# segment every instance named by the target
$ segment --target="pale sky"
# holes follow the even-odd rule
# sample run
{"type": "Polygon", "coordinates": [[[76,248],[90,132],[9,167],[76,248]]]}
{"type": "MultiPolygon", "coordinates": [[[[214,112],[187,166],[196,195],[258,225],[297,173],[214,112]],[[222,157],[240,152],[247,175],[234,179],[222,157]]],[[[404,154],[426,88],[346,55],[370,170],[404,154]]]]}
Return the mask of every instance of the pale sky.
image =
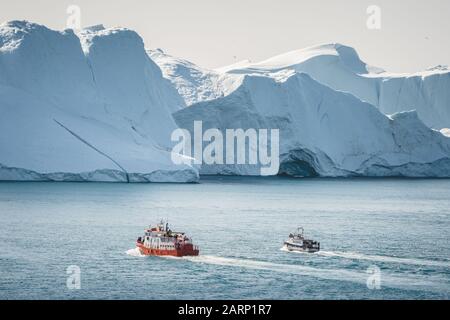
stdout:
{"type": "Polygon", "coordinates": [[[212,68],[224,66],[245,59],[259,61],[281,53],[323,43],[337,42],[355,47],[364,61],[392,72],[414,72],[440,64],[450,65],[450,1],[445,0],[253,0],[70,0],[0,0],[0,21],[17,20],[28,20],[46,25],[51,28],[61,30],[65,28],[68,15],[65,10],[72,4],[80,6],[82,27],[104,23],[105,27],[120,26],[135,30],[142,36],[147,48],[161,48],[169,54],[185,58],[205,67],[212,68]],[[369,16],[366,12],[369,5],[378,5],[381,10],[381,30],[369,30],[365,24],[369,16]]]}

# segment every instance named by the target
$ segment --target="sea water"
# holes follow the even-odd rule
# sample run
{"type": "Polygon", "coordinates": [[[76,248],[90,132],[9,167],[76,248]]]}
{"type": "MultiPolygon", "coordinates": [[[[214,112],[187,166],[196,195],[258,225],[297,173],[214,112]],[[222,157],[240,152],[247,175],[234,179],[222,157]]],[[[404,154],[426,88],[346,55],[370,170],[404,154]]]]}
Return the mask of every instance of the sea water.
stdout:
{"type": "Polygon", "coordinates": [[[0,298],[5,299],[449,299],[450,292],[450,180],[382,179],[316,179],[204,177],[200,184],[119,184],[97,183],[0,183],[0,298]],[[186,231],[200,247],[200,256],[179,258],[142,257],[135,248],[135,241],[149,224],[154,224],[167,218],[173,231],[186,231]],[[306,236],[320,242],[322,251],[315,254],[293,253],[282,250],[283,241],[300,226],[304,227],[306,236]],[[74,270],[80,270],[76,275],[77,286],[70,286],[74,270]]]}

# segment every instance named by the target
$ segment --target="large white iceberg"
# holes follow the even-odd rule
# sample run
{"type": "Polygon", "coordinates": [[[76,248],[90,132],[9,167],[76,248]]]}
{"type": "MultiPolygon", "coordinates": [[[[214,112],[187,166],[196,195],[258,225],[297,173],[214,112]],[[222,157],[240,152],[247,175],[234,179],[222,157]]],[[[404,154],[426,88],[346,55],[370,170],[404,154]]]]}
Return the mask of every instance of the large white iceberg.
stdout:
{"type": "Polygon", "coordinates": [[[388,114],[411,110],[416,110],[421,120],[428,126],[438,129],[450,127],[450,70],[444,66],[433,67],[425,71],[412,74],[399,74],[389,73],[379,68],[370,66],[363,62],[353,48],[339,44],[326,44],[286,53],[258,63],[243,63],[218,69],[222,73],[239,75],[246,74],[269,74],[283,70],[293,70],[307,73],[316,80],[334,89],[351,93],[362,100],[370,103],[380,109],[383,113],[388,114]]]}
{"type": "Polygon", "coordinates": [[[239,86],[242,81],[243,76],[222,73],[200,67],[189,61],[169,55],[160,49],[147,51],[152,60],[156,62],[163,72],[164,77],[170,80],[183,98],[188,106],[198,102],[210,100],[225,96],[233,91],[239,86]]]}
{"type": "MultiPolygon", "coordinates": [[[[329,44],[292,52],[258,63],[243,61],[230,66],[214,70],[207,70],[161,52],[150,52],[151,56],[183,96],[188,107],[173,114],[179,126],[190,130],[192,135],[194,121],[203,121],[203,129],[215,128],[244,129],[255,128],[280,129],[281,173],[298,176],[396,176],[419,177],[450,177],[450,154],[448,129],[434,130],[428,127],[450,127],[449,88],[450,73],[444,66],[413,75],[393,75],[362,62],[354,49],[338,44],[329,44]]],[[[259,175],[261,167],[246,165],[202,165],[201,174],[222,174],[259,175]]]]}
{"type": "Polygon", "coordinates": [[[416,110],[421,120],[430,127],[437,129],[450,128],[450,70],[444,66],[438,66],[425,71],[412,74],[399,74],[389,73],[379,68],[368,65],[361,60],[353,48],[339,44],[326,44],[289,52],[257,63],[253,63],[247,60],[214,70],[208,70],[161,52],[151,51],[151,57],[162,69],[164,76],[171,80],[188,105],[198,102],[211,100],[231,93],[242,81],[243,75],[257,74],[276,77],[282,72],[294,71],[300,73],[307,73],[316,80],[336,90],[352,93],[356,97],[377,107],[382,113],[389,114],[412,110],[416,110]]]}
{"type": "MultiPolygon", "coordinates": [[[[195,120],[202,120],[204,128],[235,129],[280,129],[281,174],[300,176],[377,176],[450,177],[450,142],[448,130],[448,72],[443,66],[415,76],[391,75],[362,63],[353,49],[336,44],[311,48],[274,58],[259,64],[244,62],[216,71],[206,70],[184,60],[164,54],[161,50],[145,51],[142,39],[133,31],[120,28],[106,29],[100,26],[84,29],[77,34],[69,30],[58,32],[25,21],[14,21],[0,25],[0,180],[110,181],[149,182],[194,182],[199,180],[199,169],[194,166],[173,161],[171,134],[177,127],[192,129],[195,120]],[[384,113],[403,111],[387,117],[384,113]]],[[[261,171],[257,165],[204,165],[201,172],[207,174],[259,175],[261,171]]]]}
{"type": "MultiPolygon", "coordinates": [[[[306,74],[282,70],[276,74],[266,75],[245,75],[236,90],[224,97],[198,103],[174,113],[178,125],[191,131],[193,136],[193,122],[202,120],[204,130],[212,128],[225,129],[280,129],[280,173],[295,176],[310,176],[333,177],[364,176],[448,177],[450,177],[450,139],[441,132],[431,129],[422,123],[415,111],[398,113],[389,117],[381,113],[376,107],[359,99],[348,93],[334,90],[316,81],[306,74]]],[[[205,174],[260,175],[260,166],[234,165],[203,165],[201,173],[205,174]]]]}
{"type": "Polygon", "coordinates": [[[108,181],[151,182],[194,182],[199,180],[198,169],[188,165],[176,165],[172,163],[170,134],[177,127],[170,113],[184,107],[184,102],[168,80],[164,79],[158,66],[151,61],[145,51],[143,41],[135,32],[122,28],[105,29],[100,26],[86,29],[77,34],[70,30],[54,31],[43,26],[23,21],[14,21],[0,25],[0,180],[108,181]]]}

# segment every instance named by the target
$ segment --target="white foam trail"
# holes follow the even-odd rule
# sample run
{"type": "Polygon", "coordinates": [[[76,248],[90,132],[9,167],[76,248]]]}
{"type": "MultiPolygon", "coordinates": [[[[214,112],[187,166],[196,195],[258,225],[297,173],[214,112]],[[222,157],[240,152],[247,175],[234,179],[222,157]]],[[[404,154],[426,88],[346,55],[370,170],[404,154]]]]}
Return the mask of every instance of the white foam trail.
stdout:
{"type": "Polygon", "coordinates": [[[358,253],[354,252],[343,252],[335,251],[337,252],[325,251],[320,251],[314,254],[329,257],[338,257],[347,259],[358,260],[364,260],[378,262],[382,262],[403,264],[425,266],[430,266],[450,268],[450,262],[446,261],[439,261],[419,259],[408,258],[394,257],[390,256],[368,255],[358,253]]]}
{"type": "MultiPolygon", "coordinates": [[[[363,254],[354,252],[342,252],[338,251],[334,252],[330,251],[320,251],[313,254],[328,257],[338,257],[347,259],[358,260],[364,260],[378,262],[383,262],[403,264],[425,266],[432,266],[450,268],[450,261],[440,261],[419,259],[407,258],[396,257],[390,256],[368,255],[363,254]]],[[[306,254],[311,254],[297,251],[290,251],[284,247],[279,250],[291,253],[306,254]]]]}
{"type": "MultiPolygon", "coordinates": [[[[325,269],[305,266],[301,265],[285,264],[253,260],[202,255],[195,257],[176,257],[166,256],[160,257],[176,260],[183,260],[195,263],[243,268],[299,275],[300,276],[309,276],[322,279],[341,281],[348,281],[361,284],[366,285],[369,274],[364,271],[357,271],[341,269],[325,269]]],[[[433,276],[402,275],[392,275],[382,271],[381,278],[381,286],[410,290],[428,291],[449,293],[449,280],[433,276]]],[[[125,254],[138,257],[148,257],[142,254],[138,248],[127,250],[125,254]]]]}
{"type": "MultiPolygon", "coordinates": [[[[243,259],[219,257],[213,256],[199,256],[197,257],[185,257],[182,258],[197,263],[244,268],[300,275],[303,276],[309,276],[323,279],[341,281],[348,281],[366,285],[369,274],[365,272],[340,269],[324,269],[305,266],[301,265],[281,264],[269,262],[243,259]]],[[[436,279],[433,281],[423,278],[426,276],[398,275],[393,275],[382,272],[381,276],[382,286],[411,290],[427,291],[448,292],[448,280],[436,279]]]]}
{"type": "Polygon", "coordinates": [[[141,253],[139,249],[140,248],[132,248],[134,249],[127,250],[125,253],[128,255],[138,257],[147,257],[141,253]]]}
{"type": "Polygon", "coordinates": [[[286,247],[282,247],[280,250],[285,252],[298,254],[311,255],[311,253],[304,252],[300,251],[295,251],[291,250],[293,251],[287,249],[286,247]]]}

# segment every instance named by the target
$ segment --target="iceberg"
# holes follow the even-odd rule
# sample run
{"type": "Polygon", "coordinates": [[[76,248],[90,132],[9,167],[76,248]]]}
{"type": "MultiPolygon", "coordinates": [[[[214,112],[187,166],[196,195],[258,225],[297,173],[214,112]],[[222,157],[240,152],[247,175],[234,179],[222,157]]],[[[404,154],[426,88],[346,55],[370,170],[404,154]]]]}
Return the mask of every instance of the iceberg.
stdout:
{"type": "MultiPolygon", "coordinates": [[[[279,174],[302,177],[355,177],[359,176],[380,177],[392,176],[411,177],[450,177],[450,139],[441,132],[431,129],[422,122],[415,111],[402,112],[389,116],[384,115],[374,106],[361,100],[349,93],[335,90],[317,81],[307,74],[282,69],[277,72],[273,71],[269,74],[245,74],[239,86],[231,93],[223,97],[197,103],[173,113],[179,127],[193,132],[194,121],[202,121],[204,130],[216,128],[221,129],[280,129],[280,165],[279,174]]],[[[200,174],[245,175],[260,175],[259,165],[221,165],[211,164],[202,166],[200,174]]]]}
{"type": "Polygon", "coordinates": [[[450,70],[445,66],[437,66],[424,71],[411,74],[400,74],[390,73],[376,67],[371,66],[362,61],[355,49],[338,43],[333,43],[311,47],[286,53],[260,62],[235,65],[218,69],[218,73],[223,73],[239,75],[244,74],[264,74],[268,75],[284,70],[290,70],[307,73],[316,80],[336,90],[352,93],[356,97],[377,107],[382,113],[389,114],[411,110],[416,110],[422,121],[431,128],[440,129],[450,127],[450,70]]]}
{"type": "Polygon", "coordinates": [[[242,76],[236,76],[218,72],[200,67],[189,61],[169,55],[160,49],[152,50],[148,49],[147,52],[152,60],[160,67],[165,78],[169,79],[182,97],[188,106],[198,102],[211,100],[225,96],[234,91],[242,80],[242,76]]]}
{"type": "Polygon", "coordinates": [[[169,81],[163,77],[160,69],[147,55],[141,38],[133,31],[122,28],[105,29],[101,25],[85,29],[76,34],[72,30],[54,31],[43,26],[25,21],[12,21],[0,25],[0,180],[147,182],[197,182],[199,178],[198,168],[190,165],[176,165],[172,163],[170,133],[177,128],[171,113],[184,107],[185,103],[169,81]]]}
{"type": "Polygon", "coordinates": [[[204,69],[184,60],[176,58],[164,53],[151,54],[152,59],[160,66],[163,71],[164,76],[171,80],[188,105],[221,97],[234,91],[241,83],[244,75],[263,75],[271,77],[277,77],[283,72],[307,73],[315,80],[336,90],[350,93],[362,100],[375,106],[382,112],[389,115],[394,113],[412,110],[416,110],[422,121],[431,128],[441,129],[450,127],[450,69],[446,66],[437,66],[424,71],[411,74],[398,74],[386,72],[382,69],[367,64],[361,60],[355,49],[338,43],[315,46],[282,54],[261,62],[253,63],[247,60],[213,70],[204,69]],[[188,75],[195,74],[194,81],[188,75]]]}
{"type": "MultiPolygon", "coordinates": [[[[194,121],[202,121],[205,130],[216,128],[243,129],[280,129],[280,173],[295,176],[343,177],[358,176],[450,177],[449,160],[449,139],[450,116],[448,83],[449,73],[444,65],[413,75],[395,75],[364,63],[353,48],[337,44],[328,44],[291,52],[259,63],[245,61],[214,70],[206,70],[191,63],[160,52],[152,57],[183,97],[188,107],[173,114],[178,125],[192,132],[194,121]],[[185,74],[197,74],[196,81],[190,81],[185,74]],[[403,82],[399,88],[394,89],[396,81],[403,82]],[[189,95],[182,87],[189,83],[189,95]],[[197,93],[206,91],[215,93],[205,95],[197,93]]],[[[260,167],[248,165],[202,165],[201,174],[260,175],[260,167]]]]}
{"type": "Polygon", "coordinates": [[[123,28],[105,28],[101,25],[84,29],[76,33],[72,30],[56,31],[25,21],[12,21],[0,25],[0,180],[41,181],[176,182],[197,182],[201,174],[261,175],[261,166],[253,164],[198,165],[189,161],[172,161],[183,155],[174,154],[171,135],[178,127],[192,132],[195,121],[202,121],[204,129],[278,129],[280,133],[280,166],[278,174],[307,177],[395,176],[416,177],[450,177],[450,145],[448,95],[449,71],[443,65],[415,75],[393,75],[362,62],[354,49],[337,44],[319,46],[285,54],[260,63],[245,61],[218,70],[208,70],[158,50],[145,50],[142,39],[133,31],[123,28]]]}

